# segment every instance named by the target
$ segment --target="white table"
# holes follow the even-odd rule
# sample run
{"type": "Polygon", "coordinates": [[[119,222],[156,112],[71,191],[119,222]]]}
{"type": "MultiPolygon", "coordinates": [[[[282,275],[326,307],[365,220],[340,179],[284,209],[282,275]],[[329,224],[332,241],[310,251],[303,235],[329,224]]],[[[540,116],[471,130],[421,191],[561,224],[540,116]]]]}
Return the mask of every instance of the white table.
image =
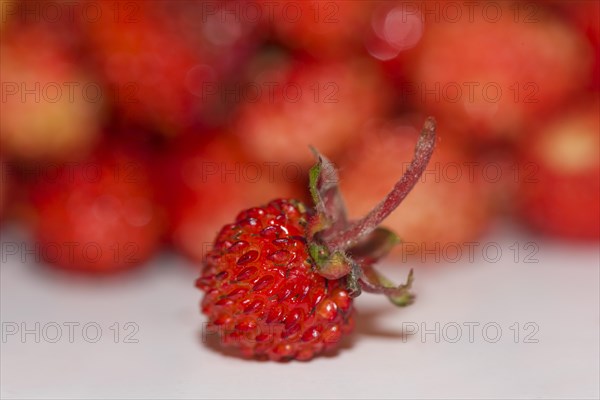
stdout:
{"type": "MultiPolygon", "coordinates": [[[[415,259],[417,302],[407,309],[396,309],[382,297],[366,294],[357,299],[357,332],[338,355],[301,362],[278,363],[243,360],[224,354],[202,342],[202,318],[197,310],[201,293],[192,286],[196,273],[189,263],[176,255],[165,253],[140,270],[116,278],[93,280],[70,276],[37,264],[34,255],[3,255],[1,270],[1,318],[2,322],[1,375],[1,398],[330,398],[599,398],[599,251],[596,245],[579,245],[535,238],[504,227],[480,241],[479,249],[492,242],[504,252],[498,262],[486,261],[478,249],[472,263],[465,255],[460,262],[422,265],[415,259]],[[516,241],[520,247],[532,241],[540,248],[532,263],[522,262],[527,252],[520,253],[516,263],[510,246],[516,241]],[[22,337],[23,329],[31,331],[22,337]]],[[[27,239],[18,229],[4,227],[2,234],[2,251],[8,243],[21,243],[27,239]]],[[[384,266],[389,275],[399,279],[407,273],[409,264],[389,265],[384,266]]]]}

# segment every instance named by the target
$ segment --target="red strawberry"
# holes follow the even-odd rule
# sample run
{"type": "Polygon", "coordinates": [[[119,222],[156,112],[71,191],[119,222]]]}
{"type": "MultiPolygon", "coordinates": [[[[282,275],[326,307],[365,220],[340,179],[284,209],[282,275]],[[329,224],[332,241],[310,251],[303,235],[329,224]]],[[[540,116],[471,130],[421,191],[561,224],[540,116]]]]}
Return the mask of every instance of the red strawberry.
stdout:
{"type": "Polygon", "coordinates": [[[334,159],[341,154],[350,142],[357,137],[361,126],[371,119],[386,113],[390,107],[390,90],[376,66],[367,59],[352,59],[342,62],[329,62],[317,63],[310,61],[278,62],[256,73],[254,82],[249,83],[260,90],[251,93],[254,97],[242,104],[235,121],[233,131],[239,138],[246,153],[263,161],[287,163],[296,163],[307,167],[311,164],[310,153],[301,150],[312,144],[334,159]]]}
{"type": "Polygon", "coordinates": [[[98,136],[103,113],[103,88],[76,64],[73,57],[60,35],[56,34],[44,25],[39,26],[23,26],[13,35],[7,35],[0,45],[1,58],[0,73],[2,80],[2,118],[0,123],[2,151],[19,159],[32,160],[46,159],[61,160],[79,158],[92,148],[98,136]]]}
{"type": "Polygon", "coordinates": [[[180,130],[206,123],[216,123],[224,109],[223,105],[218,104],[219,96],[212,95],[225,77],[233,73],[250,46],[254,24],[220,10],[230,2],[164,2],[146,1],[112,2],[102,2],[102,19],[85,24],[92,46],[91,52],[93,61],[114,90],[114,97],[117,108],[133,121],[146,124],[168,135],[177,134],[180,130]]]}
{"type": "Polygon", "coordinates": [[[522,143],[520,157],[521,163],[529,163],[536,166],[534,173],[520,180],[517,195],[517,206],[520,217],[529,225],[540,232],[561,237],[598,240],[600,235],[600,123],[598,118],[600,106],[597,100],[591,100],[579,108],[561,115],[549,122],[537,132],[522,143]]]}
{"type": "MultiPolygon", "coordinates": [[[[441,141],[419,183],[405,200],[402,207],[393,212],[386,221],[386,225],[396,233],[405,242],[400,249],[406,253],[413,253],[423,257],[426,251],[439,254],[448,246],[460,245],[475,239],[481,234],[492,216],[479,165],[458,148],[447,141],[441,141]]],[[[364,132],[364,142],[359,142],[342,164],[342,171],[354,178],[342,182],[341,186],[348,208],[350,217],[355,218],[367,212],[389,189],[395,181],[394,174],[404,170],[409,163],[416,130],[403,122],[390,121],[372,127],[364,132]]]]}
{"type": "Polygon", "coordinates": [[[596,90],[600,89],[600,3],[595,1],[579,0],[574,0],[569,2],[559,1],[553,2],[553,5],[562,13],[574,24],[575,28],[585,35],[589,41],[593,49],[594,57],[594,66],[592,70],[591,88],[596,90]]]}
{"type": "Polygon", "coordinates": [[[223,344],[240,347],[246,356],[265,355],[272,359],[293,357],[302,360],[311,359],[315,353],[337,345],[341,337],[352,330],[352,303],[343,280],[327,280],[311,267],[309,251],[305,238],[309,215],[304,205],[298,202],[277,199],[265,207],[250,209],[241,213],[233,224],[226,226],[219,235],[212,250],[202,277],[198,281],[199,287],[207,292],[202,304],[202,311],[208,315],[216,329],[226,329],[223,344]]]}
{"type": "Polygon", "coordinates": [[[587,85],[583,77],[587,77],[591,67],[591,49],[582,36],[562,20],[539,4],[524,5],[520,2],[490,2],[473,5],[472,21],[465,7],[459,20],[450,20],[437,14],[425,18],[424,34],[410,61],[410,75],[403,89],[403,96],[414,104],[438,116],[441,124],[453,125],[453,130],[470,140],[497,141],[513,141],[526,132],[531,123],[558,110],[587,85]]]}
{"type": "Polygon", "coordinates": [[[176,247],[192,259],[203,260],[217,232],[233,213],[256,204],[265,202],[277,195],[298,196],[301,171],[293,165],[288,165],[258,162],[244,157],[236,145],[221,132],[211,139],[191,140],[183,139],[167,157],[166,167],[163,172],[162,195],[168,207],[171,223],[171,238],[176,247]]]}
{"type": "Polygon", "coordinates": [[[337,174],[331,163],[322,156],[310,172],[311,192],[316,209],[308,208],[297,200],[275,200],[263,207],[251,208],[240,213],[233,223],[223,227],[206,259],[204,270],[196,285],[206,292],[201,309],[209,318],[209,329],[220,332],[224,345],[240,348],[243,354],[276,360],[289,359],[307,360],[327,349],[337,347],[342,336],[350,332],[352,327],[353,298],[362,290],[386,294],[396,305],[409,305],[413,297],[410,293],[411,275],[406,285],[395,286],[373,269],[373,264],[388,251],[395,238],[392,233],[377,226],[402,200],[412,188],[425,168],[433,150],[435,139],[435,126],[433,120],[428,120],[415,150],[415,159],[407,172],[381,204],[361,220],[351,222],[347,220],[337,184],[337,174]]]}
{"type": "Polygon", "coordinates": [[[46,261],[64,268],[94,273],[104,273],[130,268],[148,259],[157,248],[161,234],[162,220],[161,210],[156,205],[144,162],[130,151],[114,147],[100,150],[91,158],[84,162],[65,164],[57,170],[50,165],[51,170],[41,174],[33,189],[32,196],[38,213],[36,233],[41,255],[46,261]]]}
{"type": "Polygon", "coordinates": [[[344,1],[338,2],[306,1],[300,2],[285,0],[287,1],[272,2],[264,0],[262,15],[273,25],[276,37],[291,48],[305,51],[316,57],[323,58],[330,58],[355,54],[362,50],[363,33],[370,23],[370,15],[375,3],[371,0],[344,1]]]}

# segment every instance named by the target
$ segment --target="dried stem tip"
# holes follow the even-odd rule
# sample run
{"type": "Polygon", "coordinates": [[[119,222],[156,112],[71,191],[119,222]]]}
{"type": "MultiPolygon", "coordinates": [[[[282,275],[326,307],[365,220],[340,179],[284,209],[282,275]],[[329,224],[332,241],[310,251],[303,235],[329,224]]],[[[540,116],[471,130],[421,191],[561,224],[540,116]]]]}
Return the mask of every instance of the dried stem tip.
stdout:
{"type": "Polygon", "coordinates": [[[424,124],[419,138],[415,148],[414,158],[404,174],[384,200],[377,205],[372,211],[360,220],[351,222],[344,230],[336,233],[333,237],[324,239],[331,251],[348,249],[375,230],[380,223],[402,202],[417,182],[426,168],[434,150],[436,137],[436,120],[432,117],[428,117],[424,124]]]}

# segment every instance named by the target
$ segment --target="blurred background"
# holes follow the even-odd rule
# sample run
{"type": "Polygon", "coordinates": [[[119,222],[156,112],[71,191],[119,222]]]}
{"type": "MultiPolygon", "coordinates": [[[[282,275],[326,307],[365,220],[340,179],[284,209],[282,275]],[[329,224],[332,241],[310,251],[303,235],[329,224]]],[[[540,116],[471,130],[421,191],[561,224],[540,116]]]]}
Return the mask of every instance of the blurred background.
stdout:
{"type": "MultiPolygon", "coordinates": [[[[392,256],[399,262],[428,266],[423,280],[440,264],[471,261],[455,254],[481,243],[482,238],[501,232],[505,244],[519,239],[518,248],[504,249],[516,262],[536,253],[526,243],[550,243],[549,248],[565,246],[576,255],[597,247],[600,236],[600,4],[596,1],[562,1],[544,0],[511,2],[375,1],[58,1],[0,0],[0,67],[1,89],[0,142],[0,232],[2,236],[3,290],[13,285],[6,276],[8,263],[35,264],[26,279],[58,270],[68,275],[123,276],[157,261],[168,271],[175,254],[195,271],[220,227],[233,220],[239,211],[282,196],[308,200],[306,173],[314,161],[308,146],[313,145],[340,167],[341,185],[351,217],[361,217],[384,197],[409,164],[422,123],[429,114],[438,120],[438,145],[427,171],[409,197],[385,222],[404,240],[392,256]]],[[[87,290],[67,279],[60,290],[73,290],[68,303],[75,307],[87,290]]],[[[176,283],[198,297],[187,280],[176,283]]],[[[143,293],[145,278],[136,283],[135,293],[143,293]]],[[[185,267],[170,273],[188,277],[185,267]]],[[[577,258],[555,258],[569,264],[577,258]]]]}
{"type": "Polygon", "coordinates": [[[97,272],[121,270],[142,264],[167,246],[194,260],[200,260],[220,227],[234,218],[238,211],[280,197],[306,198],[306,171],[313,161],[308,145],[313,145],[341,167],[342,185],[351,216],[358,217],[382,199],[409,163],[418,132],[427,114],[438,118],[439,145],[422,182],[387,222],[418,253],[476,240],[500,219],[513,221],[536,233],[571,241],[599,241],[599,162],[599,5],[592,1],[481,2],[476,5],[438,2],[350,1],[333,2],[109,1],[47,2],[2,1],[1,223],[17,222],[31,231],[44,262],[66,268],[97,272]]]}

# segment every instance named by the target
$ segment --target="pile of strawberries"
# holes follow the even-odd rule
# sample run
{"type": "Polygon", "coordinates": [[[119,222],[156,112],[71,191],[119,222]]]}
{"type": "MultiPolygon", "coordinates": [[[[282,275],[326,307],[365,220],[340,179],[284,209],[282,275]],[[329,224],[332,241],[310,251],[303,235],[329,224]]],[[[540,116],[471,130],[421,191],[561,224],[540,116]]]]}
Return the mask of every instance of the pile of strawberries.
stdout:
{"type": "MultiPolygon", "coordinates": [[[[423,119],[430,114],[437,119],[438,144],[428,167],[405,202],[385,222],[417,254],[477,240],[497,218],[511,219],[536,232],[570,240],[600,239],[600,77],[599,4],[591,1],[573,2],[552,1],[468,3],[385,1],[127,1],[41,2],[27,0],[2,2],[0,77],[2,81],[0,220],[16,220],[32,228],[41,256],[51,265],[90,272],[112,272],[140,265],[168,245],[194,260],[204,259],[221,227],[233,221],[238,212],[280,198],[296,198],[309,203],[308,170],[315,160],[308,146],[312,145],[339,166],[341,188],[351,218],[362,216],[381,200],[408,167],[423,119]]],[[[314,349],[301,354],[309,359],[314,349]]]]}

